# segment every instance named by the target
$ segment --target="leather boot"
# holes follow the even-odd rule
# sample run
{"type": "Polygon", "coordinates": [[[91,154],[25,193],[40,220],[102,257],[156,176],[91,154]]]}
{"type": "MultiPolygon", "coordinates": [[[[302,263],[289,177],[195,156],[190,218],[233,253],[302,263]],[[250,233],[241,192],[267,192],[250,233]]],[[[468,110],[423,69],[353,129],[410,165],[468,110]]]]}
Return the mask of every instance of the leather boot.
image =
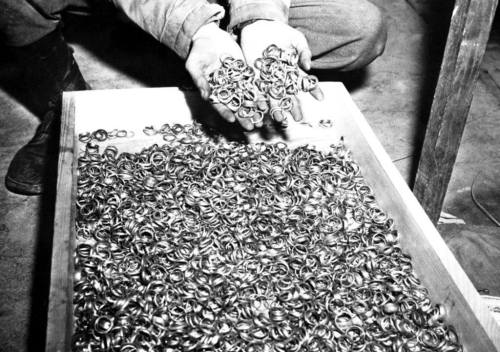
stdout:
{"type": "Polygon", "coordinates": [[[28,195],[42,194],[48,181],[56,179],[57,167],[60,122],[62,95],[62,91],[84,90],[90,88],[86,83],[72,54],[72,50],[65,41],[59,28],[38,41],[26,47],[15,49],[14,53],[25,72],[23,84],[27,87],[32,110],[41,118],[41,123],[32,139],[16,153],[9,166],[5,179],[5,185],[11,192],[28,195]]]}

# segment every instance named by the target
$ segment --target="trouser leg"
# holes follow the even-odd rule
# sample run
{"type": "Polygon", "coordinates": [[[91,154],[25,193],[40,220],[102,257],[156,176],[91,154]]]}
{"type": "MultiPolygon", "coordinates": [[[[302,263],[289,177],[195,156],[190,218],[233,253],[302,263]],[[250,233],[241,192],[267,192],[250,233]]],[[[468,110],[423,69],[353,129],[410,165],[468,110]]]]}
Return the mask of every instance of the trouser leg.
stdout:
{"type": "Polygon", "coordinates": [[[19,47],[28,45],[33,43],[50,33],[56,29],[60,20],[60,13],[65,5],[65,0],[44,0],[40,1],[14,0],[0,0],[0,30],[1,40],[5,45],[13,47],[19,47]]]}
{"type": "Polygon", "coordinates": [[[308,41],[313,56],[312,67],[319,69],[335,69],[343,71],[357,69],[367,65],[382,53],[384,49],[387,35],[386,23],[383,16],[378,8],[366,0],[292,0],[289,17],[289,24],[303,33],[308,41]]]}
{"type": "Polygon", "coordinates": [[[65,41],[59,26],[59,17],[66,4],[61,0],[0,0],[0,33],[12,53],[15,60],[15,64],[22,68],[23,76],[20,83],[22,92],[27,106],[41,119],[41,123],[31,141],[17,152],[10,164],[5,177],[5,185],[11,191],[24,194],[39,194],[43,192],[46,182],[53,178],[57,163],[58,129],[60,121],[62,91],[87,89],[86,84],[73,57],[71,49],[65,41]]]}
{"type": "Polygon", "coordinates": [[[43,192],[47,183],[51,181],[57,168],[58,129],[60,122],[62,91],[81,90],[88,88],[74,59],[70,48],[64,39],[60,29],[57,28],[33,43],[21,47],[17,47],[13,50],[16,58],[16,63],[23,67],[22,87],[25,94],[26,105],[40,118],[41,122],[32,140],[17,152],[10,164],[5,177],[5,186],[12,192],[24,194],[39,194],[43,192]]]}
{"type": "Polygon", "coordinates": [[[16,65],[22,69],[23,77],[19,83],[22,87],[23,97],[20,97],[33,112],[40,117],[60,100],[61,91],[81,89],[83,80],[72,54],[72,49],[67,45],[60,28],[61,13],[68,6],[74,4],[75,0],[0,0],[0,32],[1,38],[14,58],[16,65]]]}

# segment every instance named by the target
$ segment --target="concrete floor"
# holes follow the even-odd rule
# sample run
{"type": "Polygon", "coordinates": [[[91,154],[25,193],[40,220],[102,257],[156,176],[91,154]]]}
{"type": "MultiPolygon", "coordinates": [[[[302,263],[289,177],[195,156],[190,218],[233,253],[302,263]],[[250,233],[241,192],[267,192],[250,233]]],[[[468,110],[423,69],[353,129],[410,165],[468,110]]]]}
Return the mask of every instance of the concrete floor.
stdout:
{"type": "MultiPolygon", "coordinates": [[[[42,350],[49,278],[52,217],[54,196],[53,192],[41,197],[25,197],[9,193],[3,186],[3,176],[14,153],[31,138],[38,121],[28,110],[15,99],[16,93],[12,88],[20,73],[10,62],[0,57],[0,169],[4,170],[1,176],[0,199],[0,351],[37,351],[42,350]]],[[[365,71],[342,77],[353,97],[403,176],[410,183],[414,174],[415,156],[418,152],[434,84],[434,78],[439,68],[442,37],[446,30],[443,25],[437,26],[428,12],[411,6],[404,0],[374,0],[385,12],[389,21],[389,38],[385,54],[365,71]]],[[[162,86],[178,85],[189,81],[180,61],[169,51],[135,28],[103,18],[71,18],[65,29],[66,35],[75,50],[75,55],[84,76],[94,89],[162,86]]],[[[475,91],[475,95],[456,165],[445,201],[444,210],[481,229],[493,225],[474,204],[470,196],[471,183],[476,178],[477,197],[500,218],[500,122],[499,83],[491,67],[484,69],[475,91]]],[[[496,55],[500,50],[493,42],[488,55],[496,55]]]]}

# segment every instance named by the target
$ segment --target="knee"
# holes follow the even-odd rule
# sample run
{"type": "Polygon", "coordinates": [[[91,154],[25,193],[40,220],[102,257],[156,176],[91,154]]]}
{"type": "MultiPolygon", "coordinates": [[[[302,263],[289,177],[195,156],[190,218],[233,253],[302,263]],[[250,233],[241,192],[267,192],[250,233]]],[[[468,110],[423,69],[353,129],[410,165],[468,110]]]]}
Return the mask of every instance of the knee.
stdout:
{"type": "Polygon", "coordinates": [[[387,23],[384,15],[379,8],[369,2],[366,13],[362,15],[365,24],[361,33],[362,39],[362,46],[367,52],[367,59],[371,59],[370,61],[382,54],[385,48],[387,37],[387,23]]]}
{"type": "Polygon", "coordinates": [[[383,53],[387,37],[387,27],[385,17],[379,9],[368,0],[292,0],[289,23],[303,32],[308,40],[313,56],[312,67],[319,69],[332,69],[344,71],[357,69],[367,65],[383,53]]]}
{"type": "Polygon", "coordinates": [[[350,70],[362,68],[370,63],[384,52],[387,36],[387,25],[385,17],[378,7],[366,1],[360,6],[358,19],[355,27],[358,32],[356,36],[358,39],[353,46],[352,51],[352,62],[347,65],[343,70],[350,70]]]}

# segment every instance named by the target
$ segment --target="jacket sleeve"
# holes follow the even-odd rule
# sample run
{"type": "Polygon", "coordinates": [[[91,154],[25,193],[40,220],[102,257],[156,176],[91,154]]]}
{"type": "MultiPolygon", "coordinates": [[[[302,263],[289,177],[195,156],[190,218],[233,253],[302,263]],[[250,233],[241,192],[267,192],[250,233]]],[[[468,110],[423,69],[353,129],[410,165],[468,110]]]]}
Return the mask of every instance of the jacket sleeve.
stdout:
{"type": "Polygon", "coordinates": [[[127,16],[144,30],[176,52],[181,58],[186,58],[189,52],[191,41],[193,36],[202,25],[224,18],[224,9],[220,6],[216,4],[211,4],[204,0],[111,0],[115,5],[124,12],[127,16]]]}
{"type": "Polygon", "coordinates": [[[268,20],[275,20],[287,23],[288,21],[288,17],[290,4],[290,0],[230,0],[230,21],[228,29],[231,32],[241,24],[248,21],[261,19],[268,20]]]}

